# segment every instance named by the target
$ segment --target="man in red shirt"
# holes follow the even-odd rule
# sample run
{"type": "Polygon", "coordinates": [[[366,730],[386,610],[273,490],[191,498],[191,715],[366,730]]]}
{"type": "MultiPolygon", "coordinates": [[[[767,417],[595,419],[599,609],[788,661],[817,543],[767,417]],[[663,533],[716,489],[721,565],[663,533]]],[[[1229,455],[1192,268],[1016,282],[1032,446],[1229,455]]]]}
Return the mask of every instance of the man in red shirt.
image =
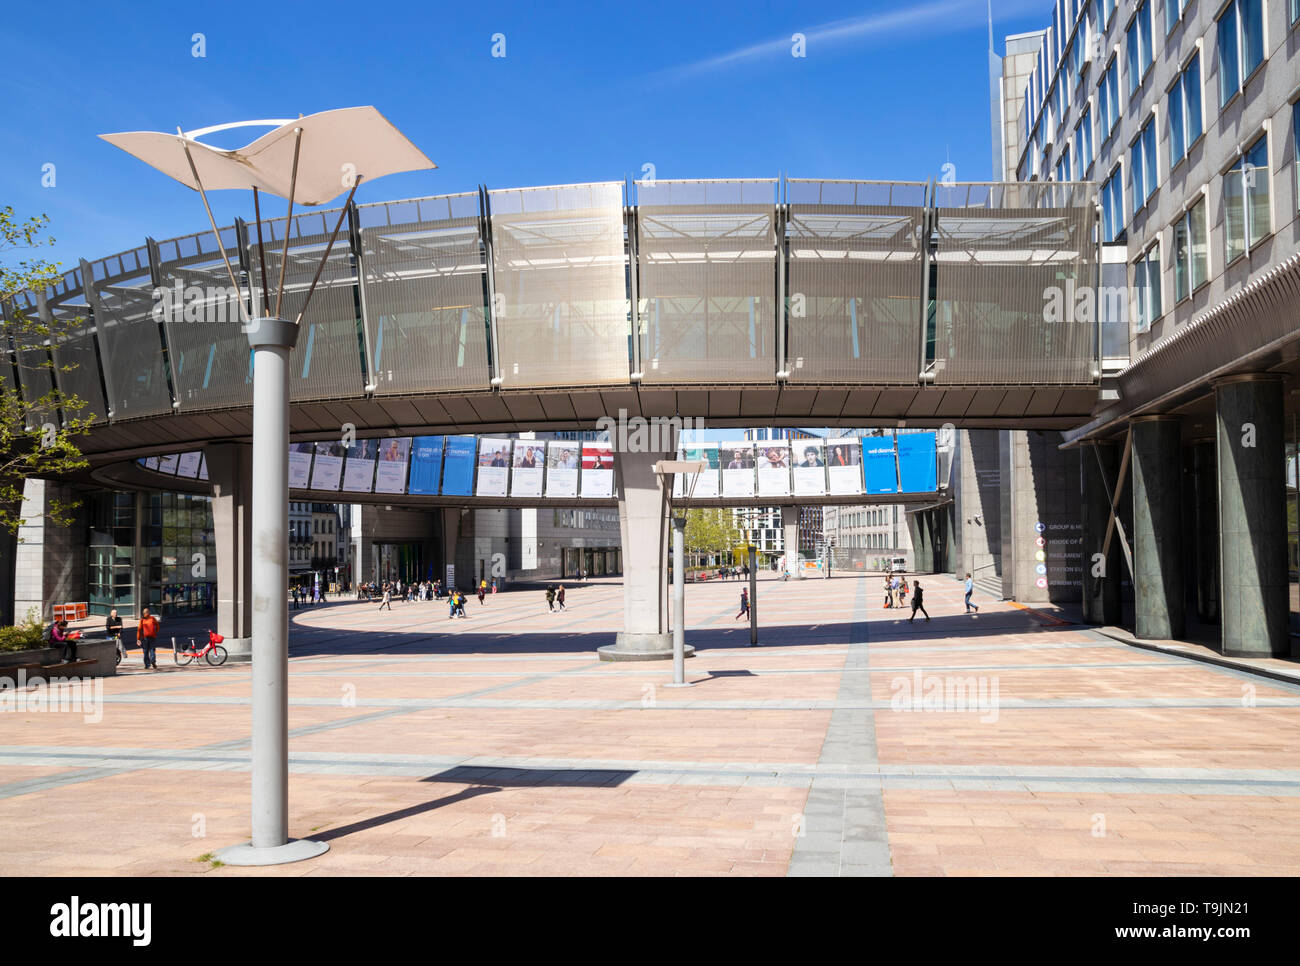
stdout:
{"type": "Polygon", "coordinates": [[[156,639],[160,623],[157,617],[153,616],[147,607],[142,610],[142,616],[137,629],[138,642],[142,648],[145,668],[157,669],[156,656],[156,639]]]}

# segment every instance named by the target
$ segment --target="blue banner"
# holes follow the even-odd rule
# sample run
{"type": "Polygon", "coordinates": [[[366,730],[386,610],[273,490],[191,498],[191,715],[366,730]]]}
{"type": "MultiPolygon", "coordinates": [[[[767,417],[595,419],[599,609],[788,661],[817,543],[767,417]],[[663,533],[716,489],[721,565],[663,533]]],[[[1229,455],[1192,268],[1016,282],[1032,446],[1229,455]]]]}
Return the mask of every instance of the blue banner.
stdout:
{"type": "Polygon", "coordinates": [[[441,436],[424,436],[413,439],[408,492],[413,495],[437,495],[439,491],[439,483],[445,437],[441,436]]]}
{"type": "Polygon", "coordinates": [[[898,485],[893,437],[889,436],[881,437],[862,437],[865,489],[866,494],[892,494],[898,492],[898,485]]]}
{"type": "Polygon", "coordinates": [[[897,437],[899,470],[902,492],[932,492],[937,490],[937,438],[934,432],[901,434],[897,437]]]}
{"type": "Polygon", "coordinates": [[[474,466],[476,452],[477,436],[453,436],[446,439],[442,487],[441,494],[465,496],[473,495],[474,466]]]}

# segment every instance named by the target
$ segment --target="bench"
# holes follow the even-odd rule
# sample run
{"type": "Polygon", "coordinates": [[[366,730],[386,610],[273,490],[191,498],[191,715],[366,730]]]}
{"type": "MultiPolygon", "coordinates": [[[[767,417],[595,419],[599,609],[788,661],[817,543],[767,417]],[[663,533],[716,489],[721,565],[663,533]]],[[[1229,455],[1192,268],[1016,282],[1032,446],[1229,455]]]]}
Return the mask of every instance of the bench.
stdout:
{"type": "MultiPolygon", "coordinates": [[[[77,676],[77,672],[83,669],[94,667],[98,662],[93,659],[80,659],[75,661],[65,663],[59,662],[39,666],[35,676],[42,677],[48,681],[53,681],[58,678],[77,676]]],[[[29,679],[33,676],[32,672],[28,672],[29,679]]]]}
{"type": "Polygon", "coordinates": [[[7,677],[11,676],[16,680],[20,671],[25,673],[25,676],[29,678],[33,675],[41,672],[43,666],[38,663],[23,663],[25,664],[11,665],[0,668],[0,676],[7,677]]]}

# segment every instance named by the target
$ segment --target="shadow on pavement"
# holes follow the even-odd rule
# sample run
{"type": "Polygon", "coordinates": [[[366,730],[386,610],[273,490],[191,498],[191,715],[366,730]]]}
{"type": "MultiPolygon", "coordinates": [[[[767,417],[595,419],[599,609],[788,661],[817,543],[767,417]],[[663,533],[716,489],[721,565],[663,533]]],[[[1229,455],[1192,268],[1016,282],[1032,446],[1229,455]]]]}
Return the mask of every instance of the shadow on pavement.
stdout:
{"type": "Polygon", "coordinates": [[[422,803],[319,833],[309,833],[313,840],[328,841],[404,819],[486,794],[499,791],[500,787],[485,787],[481,786],[467,789],[453,795],[427,802],[422,803]]]}

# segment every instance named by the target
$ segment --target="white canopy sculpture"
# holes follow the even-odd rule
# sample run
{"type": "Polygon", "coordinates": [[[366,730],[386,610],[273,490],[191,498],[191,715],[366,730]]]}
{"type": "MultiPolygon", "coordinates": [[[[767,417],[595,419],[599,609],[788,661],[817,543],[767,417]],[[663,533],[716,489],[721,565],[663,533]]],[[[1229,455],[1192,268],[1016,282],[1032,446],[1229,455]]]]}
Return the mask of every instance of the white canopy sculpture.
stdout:
{"type": "Polygon", "coordinates": [[[219,850],[221,860],[231,865],[268,865],[307,859],[327,851],[328,843],[288,839],[288,692],[287,535],[290,354],[297,342],[301,321],[360,181],[403,171],[434,168],[433,163],[371,106],[324,112],[295,120],[247,121],[178,133],[140,132],[101,135],[105,140],[200,193],[237,300],[252,353],[254,387],[251,492],[241,499],[251,504],[251,528],[252,786],[252,842],[219,850]],[[272,309],[258,194],[263,190],[288,199],[287,227],[291,225],[295,200],[314,206],[330,201],[347,189],[348,195],[296,319],[281,318],[290,230],[286,227],[275,303],[272,309]],[[263,283],[261,312],[252,321],[208,202],[208,189],[252,189],[263,283]],[[204,134],[250,126],[274,126],[271,130],[241,149],[221,150],[198,141],[204,134]]]}
{"type": "MultiPolygon", "coordinates": [[[[295,202],[312,207],[331,201],[347,189],[349,202],[363,179],[373,180],[388,174],[436,168],[435,164],[372,106],[330,110],[296,119],[242,121],[173,134],[143,131],[99,135],[102,139],[136,157],[180,183],[200,193],[234,290],[239,290],[207,199],[207,190],[248,189],[253,192],[260,253],[262,250],[259,190],[287,199],[289,223],[295,202]],[[243,148],[224,150],[196,140],[201,136],[236,128],[275,126],[243,148]]],[[[300,322],[340,228],[348,206],[346,202],[296,321],[300,322]]],[[[283,257],[273,312],[267,285],[263,284],[263,313],[278,316],[283,297],[285,261],[283,257]]],[[[238,299],[242,317],[249,322],[242,300],[238,299]]],[[[289,233],[286,229],[284,244],[287,253],[289,233]]],[[[266,279],[264,256],[262,278],[266,279]]]]}

